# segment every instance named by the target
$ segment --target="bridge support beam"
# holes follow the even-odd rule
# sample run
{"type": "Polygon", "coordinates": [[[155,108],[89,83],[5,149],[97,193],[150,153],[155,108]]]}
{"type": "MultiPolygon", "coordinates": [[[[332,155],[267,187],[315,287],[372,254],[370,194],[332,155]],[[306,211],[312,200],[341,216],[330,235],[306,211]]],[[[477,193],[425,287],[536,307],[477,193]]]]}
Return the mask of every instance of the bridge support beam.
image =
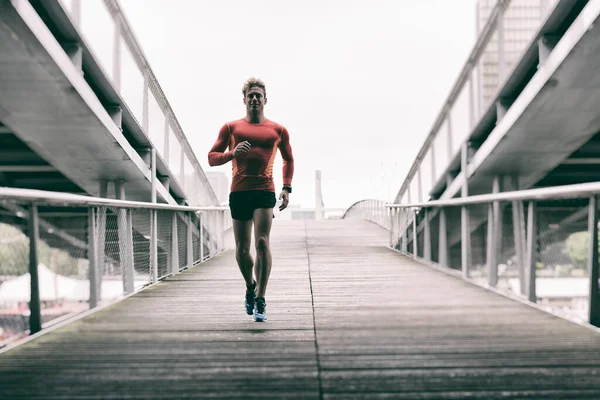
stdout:
{"type": "Polygon", "coordinates": [[[588,264],[590,280],[589,311],[589,323],[600,328],[600,273],[598,251],[598,196],[592,196],[589,201],[588,222],[589,241],[588,256],[588,264]]]}
{"type": "Polygon", "coordinates": [[[67,55],[70,59],[73,64],[80,73],[83,74],[83,50],[80,44],[76,42],[62,42],[61,45],[67,55]]]}
{"type": "Polygon", "coordinates": [[[538,58],[539,62],[538,64],[538,68],[542,66],[548,58],[550,54],[560,39],[560,37],[556,35],[545,35],[537,41],[538,46],[538,58]]]}

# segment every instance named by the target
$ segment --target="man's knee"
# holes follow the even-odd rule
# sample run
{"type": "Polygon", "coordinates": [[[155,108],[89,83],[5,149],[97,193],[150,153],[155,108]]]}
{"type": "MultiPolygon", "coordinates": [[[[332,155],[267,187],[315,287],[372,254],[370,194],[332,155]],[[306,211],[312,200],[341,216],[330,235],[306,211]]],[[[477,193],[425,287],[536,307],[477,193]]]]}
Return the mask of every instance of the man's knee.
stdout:
{"type": "Polygon", "coordinates": [[[242,258],[246,257],[250,254],[249,247],[250,246],[241,246],[236,249],[236,254],[238,258],[242,258]]]}
{"type": "Polygon", "coordinates": [[[269,247],[269,241],[267,237],[261,236],[262,237],[258,237],[256,241],[256,247],[257,251],[263,252],[268,251],[269,247]]]}

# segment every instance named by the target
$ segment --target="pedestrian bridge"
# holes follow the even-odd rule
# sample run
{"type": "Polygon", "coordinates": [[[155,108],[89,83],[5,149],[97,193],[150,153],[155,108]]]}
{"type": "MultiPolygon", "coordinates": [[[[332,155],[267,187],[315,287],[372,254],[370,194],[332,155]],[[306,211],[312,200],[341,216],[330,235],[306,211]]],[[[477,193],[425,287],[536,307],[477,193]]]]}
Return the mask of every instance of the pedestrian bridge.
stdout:
{"type": "Polygon", "coordinates": [[[226,249],[207,261],[153,285],[121,301],[53,328],[47,333],[0,355],[0,386],[5,398],[49,399],[86,398],[112,398],[335,399],[393,398],[402,399],[504,399],[508,398],[571,399],[597,398],[600,394],[600,362],[589,354],[600,345],[600,332],[557,317],[519,301],[493,292],[441,270],[418,262],[385,246],[390,232],[369,221],[351,219],[319,221],[275,221],[272,238],[273,268],[267,294],[268,322],[256,323],[245,313],[243,302],[245,287],[237,269],[229,233],[226,237],[226,249]]]}
{"type": "Polygon", "coordinates": [[[384,399],[600,399],[600,363],[593,354],[600,344],[600,277],[598,235],[600,112],[598,108],[600,57],[600,0],[552,0],[533,37],[518,50],[505,48],[505,23],[518,11],[518,1],[498,0],[469,57],[414,163],[393,202],[363,199],[348,208],[340,220],[283,221],[275,217],[272,237],[273,268],[267,294],[268,322],[256,323],[243,311],[244,285],[235,263],[229,209],[221,206],[122,11],[117,0],[0,0],[0,52],[9,56],[0,61],[0,257],[0,392],[2,399],[219,398],[384,399]],[[499,66],[497,80],[491,83],[483,80],[490,63],[499,66]],[[509,62],[508,53],[522,57],[509,62]]]}

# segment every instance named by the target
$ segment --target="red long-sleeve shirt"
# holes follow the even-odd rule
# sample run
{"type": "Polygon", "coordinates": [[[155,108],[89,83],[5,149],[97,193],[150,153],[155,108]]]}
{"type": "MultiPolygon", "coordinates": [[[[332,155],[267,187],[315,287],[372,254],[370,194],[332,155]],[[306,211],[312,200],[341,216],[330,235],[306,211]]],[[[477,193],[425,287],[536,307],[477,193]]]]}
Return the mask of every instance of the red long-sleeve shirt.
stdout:
{"type": "Polygon", "coordinates": [[[244,118],[239,120],[226,123],[221,129],[217,140],[208,154],[209,166],[216,166],[232,161],[232,178],[231,191],[260,190],[275,191],[275,187],[272,174],[274,160],[279,148],[283,161],[283,184],[291,186],[294,169],[294,160],[290,143],[289,133],[285,127],[266,119],[261,123],[250,123],[244,118]],[[238,144],[247,140],[251,145],[250,152],[238,154],[237,158],[233,158],[233,151],[238,144]]]}

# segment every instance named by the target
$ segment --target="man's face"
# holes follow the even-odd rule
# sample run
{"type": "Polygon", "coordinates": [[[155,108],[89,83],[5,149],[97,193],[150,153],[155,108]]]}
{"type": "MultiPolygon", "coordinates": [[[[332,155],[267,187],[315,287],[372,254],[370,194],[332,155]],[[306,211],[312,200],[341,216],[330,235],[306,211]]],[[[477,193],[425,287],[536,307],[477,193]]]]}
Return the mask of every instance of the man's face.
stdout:
{"type": "Polygon", "coordinates": [[[247,110],[254,112],[262,111],[267,101],[266,97],[265,97],[263,89],[258,87],[251,87],[246,93],[244,100],[247,110]]]}

